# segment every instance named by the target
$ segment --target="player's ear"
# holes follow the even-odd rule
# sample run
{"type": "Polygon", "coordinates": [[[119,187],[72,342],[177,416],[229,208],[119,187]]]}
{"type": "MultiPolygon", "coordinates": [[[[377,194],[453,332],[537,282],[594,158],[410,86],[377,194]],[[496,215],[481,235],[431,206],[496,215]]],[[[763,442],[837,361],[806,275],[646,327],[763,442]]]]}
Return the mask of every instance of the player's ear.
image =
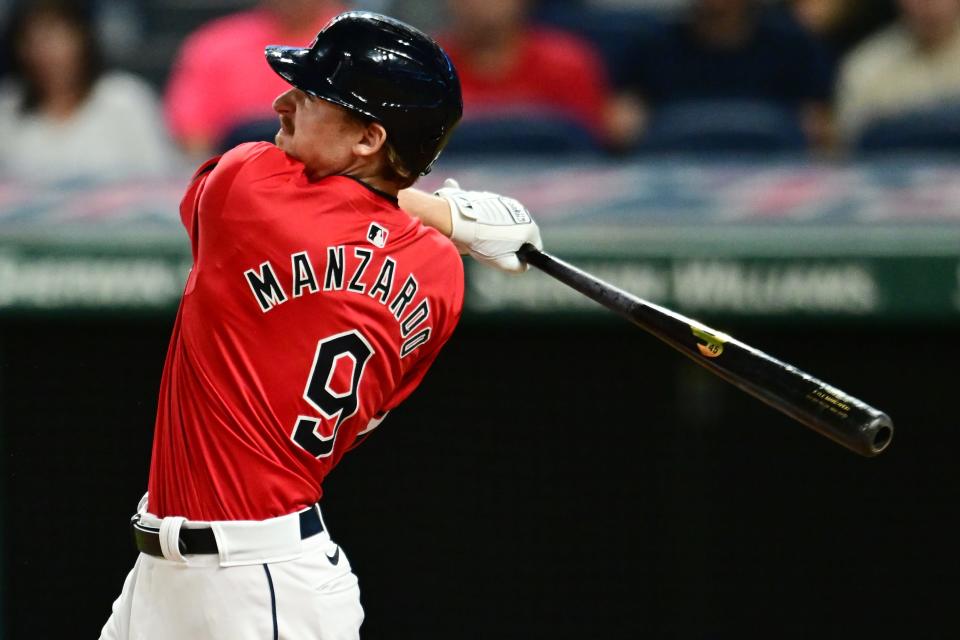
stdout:
{"type": "Polygon", "coordinates": [[[365,125],[359,140],[354,144],[354,151],[358,156],[365,157],[372,157],[378,153],[385,147],[387,139],[387,133],[383,125],[377,122],[371,122],[365,125]]]}

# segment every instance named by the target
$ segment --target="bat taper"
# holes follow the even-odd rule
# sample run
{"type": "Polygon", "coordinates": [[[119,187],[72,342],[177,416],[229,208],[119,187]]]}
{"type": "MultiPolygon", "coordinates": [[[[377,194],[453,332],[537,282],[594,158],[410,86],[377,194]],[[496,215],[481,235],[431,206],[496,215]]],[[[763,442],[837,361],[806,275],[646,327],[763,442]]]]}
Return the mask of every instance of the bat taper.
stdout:
{"type": "Polygon", "coordinates": [[[890,444],[893,433],[893,422],[885,413],[798,369],[697,321],[628,293],[527,243],[518,252],[519,258],[637,325],[717,375],[824,436],[863,456],[872,457],[884,451],[890,444]]]}

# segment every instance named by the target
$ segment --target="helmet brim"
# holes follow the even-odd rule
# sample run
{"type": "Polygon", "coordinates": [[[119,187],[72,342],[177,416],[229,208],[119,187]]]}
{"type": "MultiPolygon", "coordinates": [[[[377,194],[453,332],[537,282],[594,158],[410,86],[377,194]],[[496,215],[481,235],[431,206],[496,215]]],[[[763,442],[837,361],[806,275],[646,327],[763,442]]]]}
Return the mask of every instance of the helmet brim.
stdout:
{"type": "Polygon", "coordinates": [[[348,110],[380,122],[380,119],[367,110],[358,107],[349,100],[338,93],[331,84],[325,91],[318,91],[315,64],[310,58],[313,54],[311,49],[274,45],[265,47],[265,55],[268,63],[277,74],[292,86],[316,98],[322,99],[345,108],[348,110]]]}
{"type": "Polygon", "coordinates": [[[309,54],[309,49],[285,46],[272,45],[265,48],[265,56],[268,63],[275,72],[290,84],[300,89],[307,69],[306,59],[309,54]]]}

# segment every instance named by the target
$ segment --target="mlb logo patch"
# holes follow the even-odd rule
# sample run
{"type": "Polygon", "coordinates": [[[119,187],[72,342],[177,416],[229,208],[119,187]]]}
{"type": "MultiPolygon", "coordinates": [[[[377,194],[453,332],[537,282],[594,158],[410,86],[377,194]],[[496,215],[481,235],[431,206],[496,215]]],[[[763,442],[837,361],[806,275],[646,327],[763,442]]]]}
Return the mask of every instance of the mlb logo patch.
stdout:
{"type": "Polygon", "coordinates": [[[384,248],[387,241],[388,233],[386,229],[375,223],[370,225],[367,238],[370,243],[379,248],[384,248]]]}

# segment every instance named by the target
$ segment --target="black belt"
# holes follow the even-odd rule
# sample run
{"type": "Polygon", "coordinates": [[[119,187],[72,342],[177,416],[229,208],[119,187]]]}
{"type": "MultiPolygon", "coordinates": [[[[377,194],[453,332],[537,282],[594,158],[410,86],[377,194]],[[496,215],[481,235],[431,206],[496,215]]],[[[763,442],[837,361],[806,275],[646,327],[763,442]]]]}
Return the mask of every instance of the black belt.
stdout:
{"type": "MultiPolygon", "coordinates": [[[[181,554],[219,554],[215,535],[211,528],[190,529],[181,528],[179,534],[179,549],[181,554]]],[[[159,529],[142,525],[139,513],[130,520],[136,548],[141,552],[158,557],[163,557],[159,534],[159,529]]],[[[306,539],[323,531],[323,524],[320,516],[319,505],[315,505],[299,513],[300,535],[301,539],[306,539]]]]}

